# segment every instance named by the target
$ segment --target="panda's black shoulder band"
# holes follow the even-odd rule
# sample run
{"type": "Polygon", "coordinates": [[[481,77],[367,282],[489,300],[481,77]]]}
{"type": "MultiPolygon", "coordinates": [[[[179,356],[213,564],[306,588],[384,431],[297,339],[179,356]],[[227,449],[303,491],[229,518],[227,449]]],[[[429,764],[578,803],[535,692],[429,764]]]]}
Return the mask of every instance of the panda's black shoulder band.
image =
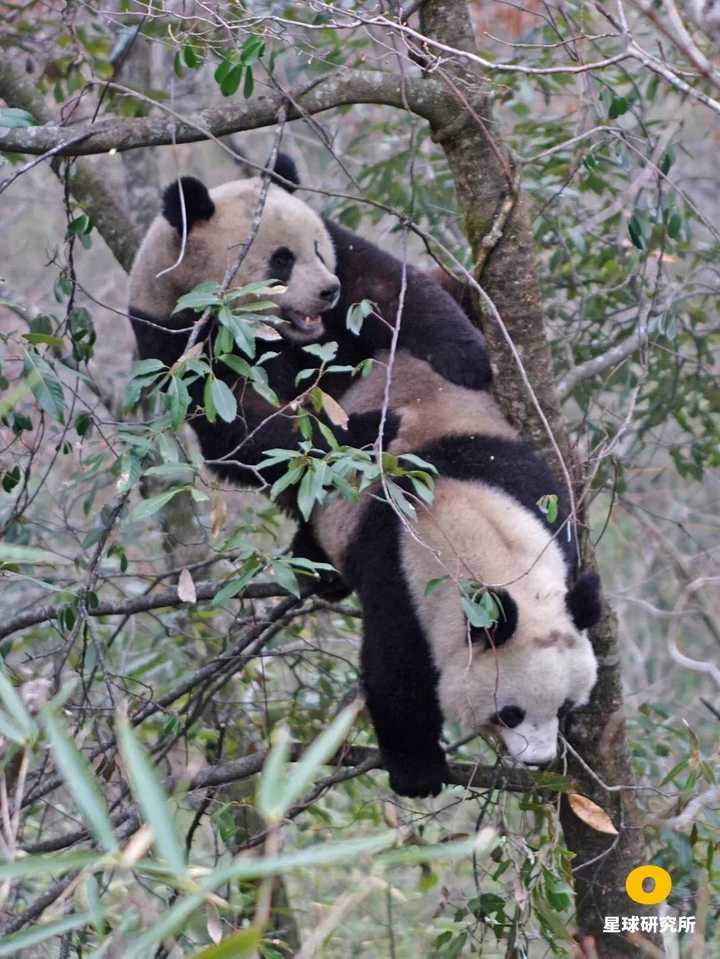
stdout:
{"type": "Polygon", "coordinates": [[[198,178],[186,176],[166,187],[162,195],[162,214],[171,225],[182,235],[183,229],[183,218],[181,194],[181,188],[185,206],[186,226],[188,233],[196,222],[210,219],[215,212],[215,206],[205,185],[198,178]]]}

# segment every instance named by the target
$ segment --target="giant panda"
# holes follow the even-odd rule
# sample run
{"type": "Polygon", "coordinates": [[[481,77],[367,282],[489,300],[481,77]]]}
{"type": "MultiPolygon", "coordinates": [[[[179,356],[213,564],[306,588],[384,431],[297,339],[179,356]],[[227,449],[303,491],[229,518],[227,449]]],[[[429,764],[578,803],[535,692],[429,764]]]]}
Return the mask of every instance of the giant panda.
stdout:
{"type": "MultiPolygon", "coordinates": [[[[505,419],[488,391],[473,391],[447,382],[420,359],[402,351],[395,356],[391,371],[389,405],[396,419],[383,445],[390,453],[415,452],[438,470],[432,505],[417,501],[417,519],[402,521],[376,488],[354,503],[336,497],[315,510],[311,519],[316,539],[361,601],[363,624],[361,667],[366,700],[393,791],[404,796],[438,795],[449,770],[439,741],[444,719],[473,732],[494,725],[511,757],[532,766],[545,764],[555,757],[560,716],[573,707],[587,703],[597,676],[597,663],[585,631],[599,620],[601,605],[597,575],[588,572],[576,578],[575,548],[570,534],[566,496],[547,467],[505,419]],[[492,630],[471,628],[465,616],[457,580],[473,580],[486,586],[497,599],[500,615],[492,630]],[[541,506],[546,495],[557,496],[558,518],[551,524],[541,506]],[[428,583],[440,581],[428,594],[428,583]]],[[[389,354],[381,354],[370,377],[354,384],[340,400],[347,412],[356,414],[382,407],[389,354]]]]}
{"type": "MultiPolygon", "coordinates": [[[[444,379],[470,389],[487,389],[491,376],[484,340],[451,296],[423,272],[401,262],[340,225],[319,216],[293,193],[299,182],[293,161],[282,155],[272,175],[278,181],[270,184],[255,237],[233,283],[235,287],[270,278],[281,281],[287,290],[274,298],[284,340],[275,357],[264,365],[269,383],[284,405],[279,412],[242,379],[218,362],[213,371],[235,390],[240,413],[232,424],[208,422],[202,411],[203,384],[198,379],[190,390],[195,406],[191,421],[206,459],[221,476],[237,483],[259,484],[257,468],[269,448],[295,448],[301,438],[291,404],[303,387],[296,384],[296,374],[314,364],[302,347],[310,342],[338,342],[335,366],[352,367],[388,348],[399,321],[398,347],[427,362],[444,379]],[[346,327],[348,308],[362,300],[374,301],[377,309],[366,318],[357,336],[346,327]],[[404,307],[398,321],[400,298],[404,307]]],[[[250,233],[262,185],[261,177],[233,181],[209,190],[196,178],[184,177],[164,190],[161,213],[153,221],[138,251],[129,278],[129,312],[141,358],[159,358],[170,367],[182,356],[197,314],[188,311],[172,314],[178,299],[203,281],[222,281],[225,271],[250,233]]],[[[340,440],[361,447],[374,438],[378,417],[372,412],[351,417],[347,430],[334,428],[340,440]]],[[[337,398],[352,382],[349,372],[328,374],[321,383],[324,390],[337,398]]],[[[281,474],[281,468],[264,470],[262,480],[272,484],[281,474]]],[[[293,509],[294,490],[281,497],[281,505],[293,509]]],[[[211,343],[215,320],[211,320],[201,337],[211,343]]],[[[313,444],[327,448],[318,432],[313,444]]]]}

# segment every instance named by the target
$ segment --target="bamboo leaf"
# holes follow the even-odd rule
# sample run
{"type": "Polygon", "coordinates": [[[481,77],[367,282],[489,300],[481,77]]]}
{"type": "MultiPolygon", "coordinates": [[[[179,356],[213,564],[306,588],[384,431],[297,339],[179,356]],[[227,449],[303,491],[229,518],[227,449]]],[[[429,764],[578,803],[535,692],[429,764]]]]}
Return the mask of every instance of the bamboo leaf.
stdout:
{"type": "Polygon", "coordinates": [[[74,797],[91,831],[105,850],[112,852],[118,850],[118,844],[96,779],[89,762],[77,748],[61,720],[52,708],[48,707],[44,712],[44,720],[56,765],[68,788],[74,797]]]}
{"type": "Polygon", "coordinates": [[[174,818],[170,811],[167,798],[163,790],[155,768],[137,738],[126,718],[120,718],[117,725],[118,739],[124,764],[132,790],[145,819],[153,831],[157,850],[174,873],[179,874],[185,870],[185,859],[184,852],[174,825],[174,818]]]}

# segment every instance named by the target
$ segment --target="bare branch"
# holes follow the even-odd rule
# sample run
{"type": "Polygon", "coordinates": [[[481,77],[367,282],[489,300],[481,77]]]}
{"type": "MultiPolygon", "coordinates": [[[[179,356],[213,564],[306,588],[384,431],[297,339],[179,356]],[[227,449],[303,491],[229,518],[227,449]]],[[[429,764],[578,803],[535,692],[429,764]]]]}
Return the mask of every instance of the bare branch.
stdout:
{"type": "MultiPolygon", "coordinates": [[[[439,81],[417,75],[403,79],[398,75],[377,71],[341,71],[291,92],[287,98],[280,93],[256,96],[251,100],[213,107],[179,118],[159,104],[160,115],[121,120],[113,116],[93,123],[64,126],[48,120],[46,111],[37,114],[37,104],[30,111],[36,118],[46,120],[43,126],[0,130],[0,149],[26,154],[43,154],[55,149],[59,155],[76,156],[125,151],[143,147],[193,142],[273,125],[284,106],[288,120],[319,113],[347,104],[370,103],[404,108],[406,104],[414,112],[427,119],[439,118],[448,95],[439,81]],[[56,150],[64,141],[69,141],[63,148],[56,150]]],[[[0,65],[0,93],[10,102],[21,104],[17,97],[7,96],[6,65],[0,65]]]]}
{"type": "MultiPolygon", "coordinates": [[[[188,605],[178,597],[177,589],[170,589],[160,592],[155,592],[133,598],[116,601],[104,601],[87,610],[87,615],[93,617],[116,615],[128,616],[156,609],[188,605]]],[[[56,618],[64,608],[63,604],[54,604],[27,611],[7,621],[0,629],[0,639],[18,631],[56,618]]],[[[260,584],[248,585],[238,598],[255,599],[288,596],[287,592],[274,584],[260,584]]],[[[196,584],[197,602],[212,600],[225,585],[225,581],[196,584]]]]}

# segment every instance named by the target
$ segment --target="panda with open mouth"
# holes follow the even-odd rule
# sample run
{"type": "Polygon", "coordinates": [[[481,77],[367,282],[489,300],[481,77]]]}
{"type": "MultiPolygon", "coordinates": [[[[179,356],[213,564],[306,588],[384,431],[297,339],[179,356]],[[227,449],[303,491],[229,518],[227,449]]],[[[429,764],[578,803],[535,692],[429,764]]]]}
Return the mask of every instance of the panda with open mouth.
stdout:
{"type": "MultiPolygon", "coordinates": [[[[381,418],[390,343],[403,301],[383,444],[390,453],[416,453],[436,467],[437,479],[433,504],[418,506],[417,519],[407,526],[375,490],[356,503],[334,497],[316,511],[296,542],[295,550],[313,560],[329,558],[361,600],[363,616],[362,675],[370,714],[393,790],[404,796],[437,795],[447,778],[447,762],[439,741],[444,719],[474,731],[492,725],[513,757],[534,766],[555,756],[559,714],[588,700],[596,678],[597,664],[585,632],[600,616],[599,582],[594,574],[577,575],[565,496],[548,469],[502,417],[489,392],[491,376],[484,340],[452,297],[431,278],[315,212],[292,193],[295,166],[285,157],[278,171],[290,190],[272,183],[252,242],[233,283],[237,286],[271,278],[284,284],[274,298],[283,342],[265,368],[270,386],[286,405],[298,395],[297,374],[309,365],[303,344],[333,340],[338,344],[336,364],[350,367],[371,356],[376,361],[369,377],[355,381],[346,373],[333,374],[322,382],[349,414],[348,430],[334,429],[340,440],[359,447],[375,440],[381,418]],[[473,629],[465,617],[459,583],[480,583],[494,595],[500,614],[492,629],[473,629]],[[365,299],[376,305],[356,336],[345,325],[349,306],[365,299]],[[538,505],[547,496],[557,497],[558,515],[553,524],[538,505]],[[441,583],[428,594],[427,585],[435,579],[441,583]]],[[[204,280],[221,281],[251,229],[262,184],[259,178],[231,182],[210,190],[192,177],[165,190],[162,209],[143,241],[131,273],[129,310],[142,358],[158,357],[170,367],[183,354],[196,313],[172,314],[178,299],[204,280]]],[[[210,423],[203,414],[201,380],[190,389],[196,407],[191,420],[205,457],[222,477],[241,484],[257,483],[257,466],[270,448],[294,448],[300,439],[294,414],[278,411],[243,380],[215,362],[213,371],[228,382],[238,399],[238,416],[234,423],[210,423]]],[[[288,491],[282,503],[292,510],[294,497],[288,491]]],[[[211,341],[214,319],[201,337],[211,341]]],[[[265,473],[270,484],[283,473],[265,473]]]]}

